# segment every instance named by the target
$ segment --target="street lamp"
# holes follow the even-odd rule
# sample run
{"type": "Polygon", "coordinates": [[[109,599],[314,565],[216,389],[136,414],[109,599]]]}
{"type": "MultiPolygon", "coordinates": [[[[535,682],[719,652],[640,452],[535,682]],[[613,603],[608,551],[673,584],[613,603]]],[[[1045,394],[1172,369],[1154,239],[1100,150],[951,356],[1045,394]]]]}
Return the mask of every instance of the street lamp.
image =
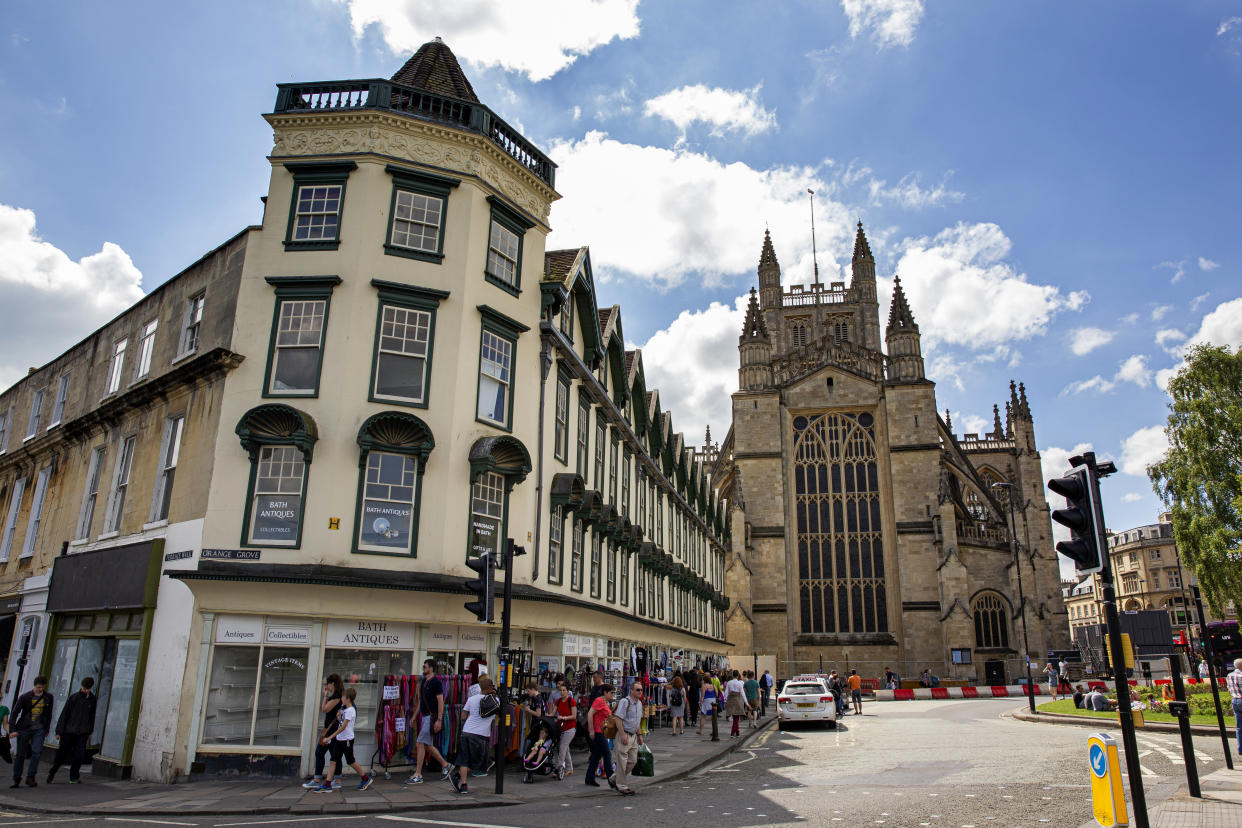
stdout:
{"type": "Polygon", "coordinates": [[[1030,662],[1030,652],[1021,569],[1016,540],[1016,525],[1014,513],[1012,484],[1000,482],[992,483],[992,489],[1005,489],[1009,507],[1009,526],[1012,552],[1017,575],[1018,589],[1022,624],[1024,652],[1026,667],[1027,693],[1030,712],[1035,713],[1034,690],[1030,662]]]}

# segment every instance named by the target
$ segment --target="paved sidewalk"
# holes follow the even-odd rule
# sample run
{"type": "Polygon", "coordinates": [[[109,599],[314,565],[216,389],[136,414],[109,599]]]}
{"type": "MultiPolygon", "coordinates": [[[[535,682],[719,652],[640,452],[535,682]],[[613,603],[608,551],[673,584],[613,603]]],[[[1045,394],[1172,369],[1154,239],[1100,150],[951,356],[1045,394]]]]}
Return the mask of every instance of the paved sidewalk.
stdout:
{"type": "MultiPolygon", "coordinates": [[[[248,780],[244,778],[201,777],[179,784],[103,780],[83,773],[83,785],[69,785],[64,770],[53,785],[43,783],[48,765],[44,762],[37,787],[0,790],[0,808],[47,813],[130,817],[181,814],[337,814],[454,809],[506,805],[550,797],[617,797],[604,783],[598,789],[584,784],[588,753],[574,751],[575,774],[559,782],[553,776],[537,776],[532,784],[523,784],[520,766],[508,765],[503,796],[494,794],[495,776],[470,779],[470,795],[462,796],[433,772],[422,785],[404,785],[407,771],[396,772],[386,781],[381,771],[369,791],[357,791],[358,778],[351,774],[342,779],[343,788],[330,794],[316,794],[300,787],[303,780],[248,780]]],[[[769,714],[757,728],[743,728],[741,739],[729,739],[727,720],[720,718],[719,742],[710,742],[710,721],[700,737],[692,729],[674,738],[668,728],[657,729],[646,741],[654,756],[656,776],[650,778],[632,777],[631,785],[639,790],[649,784],[670,782],[688,776],[744,745],[771,725],[775,715],[769,714]]]]}

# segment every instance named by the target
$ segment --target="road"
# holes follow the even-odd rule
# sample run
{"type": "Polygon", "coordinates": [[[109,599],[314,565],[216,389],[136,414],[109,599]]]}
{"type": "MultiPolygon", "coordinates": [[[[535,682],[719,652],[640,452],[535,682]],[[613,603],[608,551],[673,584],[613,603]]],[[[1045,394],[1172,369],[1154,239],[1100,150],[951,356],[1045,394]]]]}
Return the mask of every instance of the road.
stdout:
{"type": "MultiPolygon", "coordinates": [[[[264,825],[309,828],[343,824],[365,826],[444,826],[448,828],[534,828],[570,824],[650,826],[773,826],[814,825],[956,826],[972,828],[987,826],[1094,826],[1090,811],[1086,739],[1094,729],[1023,722],[1012,718],[1016,700],[944,701],[868,704],[862,717],[846,716],[837,731],[810,729],[765,732],[746,748],[691,778],[644,788],[638,796],[621,798],[604,788],[597,796],[568,798],[557,793],[582,783],[578,776],[561,783],[546,779],[547,799],[519,806],[381,815],[210,817],[193,815],[134,819],[85,817],[79,820],[13,813],[0,817],[0,826],[70,824],[103,828],[178,826],[185,828],[253,828],[264,825]]],[[[1186,778],[1177,734],[1139,732],[1139,746],[1149,809],[1171,794],[1186,778]]],[[[1196,737],[1195,746],[1201,775],[1224,767],[1219,737],[1196,737]]]]}

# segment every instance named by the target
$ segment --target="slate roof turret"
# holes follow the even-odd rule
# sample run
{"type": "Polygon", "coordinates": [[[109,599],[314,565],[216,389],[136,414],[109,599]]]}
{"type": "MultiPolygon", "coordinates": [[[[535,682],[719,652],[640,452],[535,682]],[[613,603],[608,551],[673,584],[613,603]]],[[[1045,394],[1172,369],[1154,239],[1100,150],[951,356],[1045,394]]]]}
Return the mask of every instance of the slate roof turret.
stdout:
{"type": "Polygon", "coordinates": [[[476,103],[480,102],[453,53],[439,36],[423,45],[416,52],[391,78],[393,82],[423,90],[438,95],[453,97],[476,103]]]}

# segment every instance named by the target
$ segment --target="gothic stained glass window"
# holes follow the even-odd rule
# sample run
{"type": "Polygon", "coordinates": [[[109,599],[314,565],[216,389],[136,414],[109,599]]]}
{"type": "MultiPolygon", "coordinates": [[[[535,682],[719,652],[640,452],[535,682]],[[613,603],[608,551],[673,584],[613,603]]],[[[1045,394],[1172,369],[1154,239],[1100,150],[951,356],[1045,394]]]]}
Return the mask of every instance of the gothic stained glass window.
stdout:
{"type": "Polygon", "coordinates": [[[880,496],[873,414],[865,412],[798,416],[794,418],[794,475],[800,614],[801,632],[841,634],[888,632],[888,620],[880,506],[880,496]]]}
{"type": "Polygon", "coordinates": [[[1007,605],[996,593],[984,592],[975,599],[972,607],[976,636],[976,647],[983,649],[995,648],[1004,649],[1009,648],[1008,627],[1006,619],[1007,605]]]}

